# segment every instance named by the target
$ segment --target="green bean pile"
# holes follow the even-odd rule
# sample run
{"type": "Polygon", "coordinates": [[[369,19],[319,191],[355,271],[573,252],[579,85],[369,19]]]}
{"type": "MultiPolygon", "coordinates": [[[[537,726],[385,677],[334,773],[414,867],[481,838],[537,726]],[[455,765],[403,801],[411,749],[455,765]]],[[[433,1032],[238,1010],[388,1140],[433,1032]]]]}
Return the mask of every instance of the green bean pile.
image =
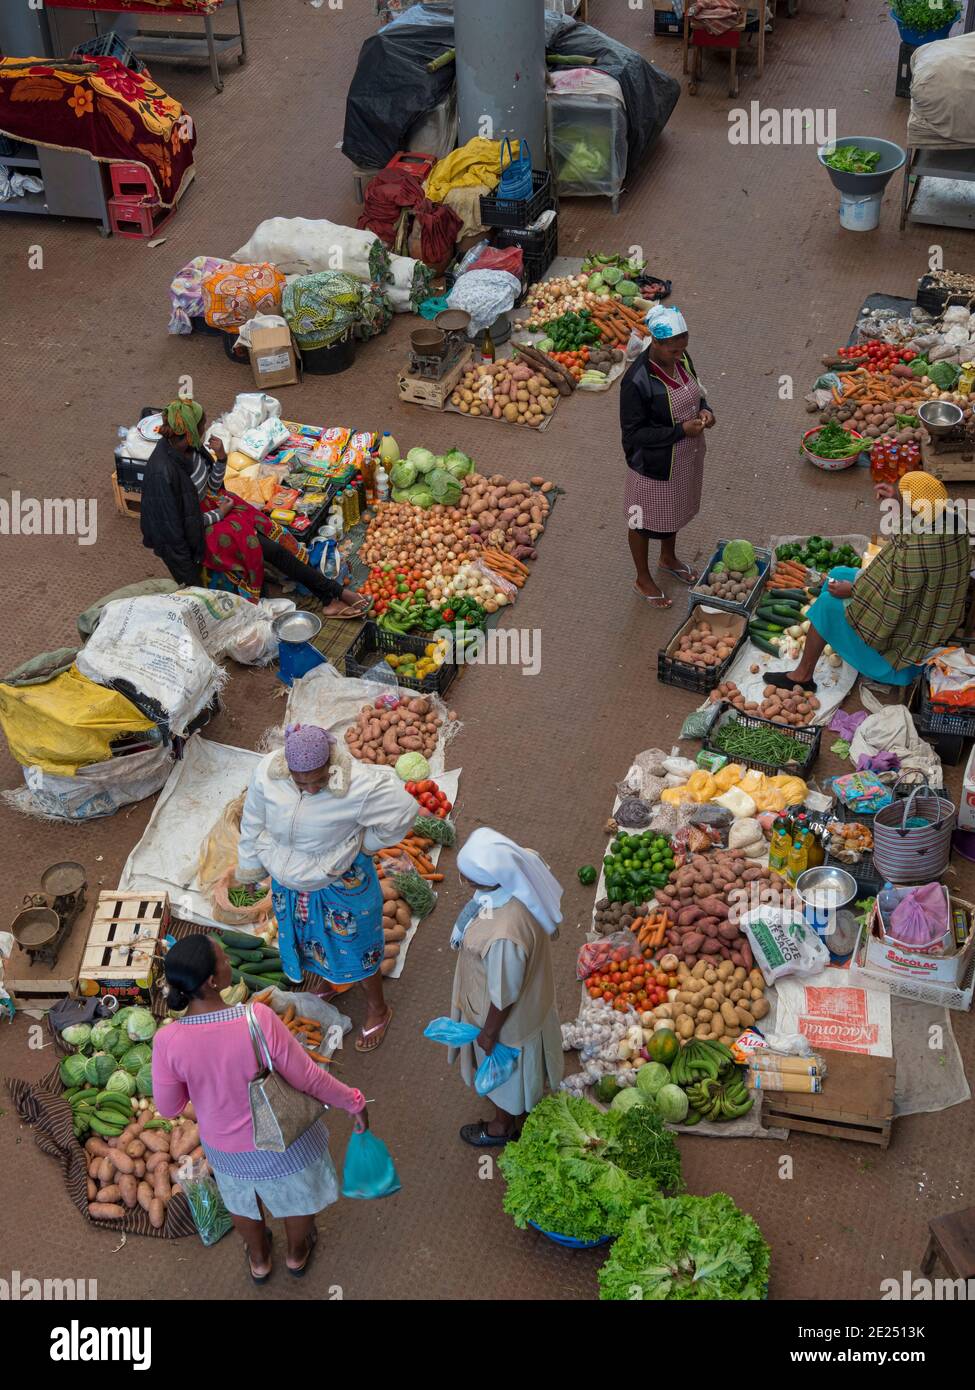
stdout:
{"type": "Polygon", "coordinates": [[[239,908],[246,908],[254,905],[265,898],[268,890],[262,886],[254,890],[240,887],[229,890],[228,899],[232,905],[239,908]]]}
{"type": "Polygon", "coordinates": [[[810,754],[810,745],[788,734],[764,727],[748,728],[735,719],[728,719],[708,742],[731,758],[743,758],[779,767],[785,766],[791,763],[802,764],[810,754]]]}

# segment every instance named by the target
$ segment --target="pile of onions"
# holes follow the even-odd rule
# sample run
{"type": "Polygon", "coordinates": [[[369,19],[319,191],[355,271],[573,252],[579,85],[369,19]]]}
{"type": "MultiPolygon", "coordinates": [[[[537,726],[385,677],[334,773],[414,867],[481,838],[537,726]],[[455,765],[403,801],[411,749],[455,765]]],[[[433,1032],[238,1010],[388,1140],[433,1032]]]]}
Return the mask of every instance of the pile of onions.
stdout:
{"type": "Polygon", "coordinates": [[[463,562],[472,558],[477,547],[471,541],[469,517],[458,509],[437,504],[425,509],[406,503],[385,502],[378,505],[360,550],[360,559],[371,567],[388,563],[417,570],[428,585],[429,596],[437,597],[436,577],[451,578],[463,562]]]}
{"type": "Polygon", "coordinates": [[[598,302],[599,296],[587,289],[589,277],[583,274],[576,276],[558,278],[532,285],[527,292],[525,306],[527,317],[522,319],[520,325],[532,332],[540,331],[544,324],[566,312],[578,311],[598,302]]]}

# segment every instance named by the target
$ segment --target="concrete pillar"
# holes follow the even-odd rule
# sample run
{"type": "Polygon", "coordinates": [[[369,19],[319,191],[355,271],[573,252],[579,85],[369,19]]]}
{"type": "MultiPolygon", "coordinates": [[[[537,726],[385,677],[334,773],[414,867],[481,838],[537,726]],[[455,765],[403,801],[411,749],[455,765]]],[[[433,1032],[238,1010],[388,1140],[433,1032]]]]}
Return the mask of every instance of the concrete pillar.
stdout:
{"type": "Polygon", "coordinates": [[[499,140],[506,136],[524,137],[529,141],[534,167],[545,168],[545,35],[544,0],[454,0],[454,22],[460,144],[480,135],[499,140]],[[491,126],[485,130],[485,117],[491,126]]]}

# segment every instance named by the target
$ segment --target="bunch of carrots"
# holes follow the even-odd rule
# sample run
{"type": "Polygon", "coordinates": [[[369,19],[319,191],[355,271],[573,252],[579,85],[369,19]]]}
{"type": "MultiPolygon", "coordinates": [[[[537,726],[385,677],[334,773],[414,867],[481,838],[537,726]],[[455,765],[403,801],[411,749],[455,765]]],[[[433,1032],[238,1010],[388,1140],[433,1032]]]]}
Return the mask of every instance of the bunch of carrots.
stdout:
{"type": "Polygon", "coordinates": [[[834,387],[832,391],[835,402],[840,405],[846,405],[853,401],[864,403],[888,403],[894,401],[914,400],[922,396],[919,378],[910,373],[905,378],[896,372],[877,374],[862,369],[852,372],[838,374],[843,389],[841,393],[834,387]]]}
{"type": "Polygon", "coordinates": [[[443,882],[444,875],[437,872],[435,865],[426,852],[435,842],[431,839],[415,832],[411,832],[396,845],[378,851],[376,866],[379,879],[385,878],[383,859],[391,860],[408,858],[418,875],[430,882],[443,882]]]}
{"type": "Polygon", "coordinates": [[[523,563],[507,553],[491,547],[484,547],[481,552],[481,556],[490,568],[502,578],[507,580],[518,588],[523,586],[529,573],[528,569],[523,563]]]}
{"type": "Polygon", "coordinates": [[[643,317],[640,312],[618,301],[600,301],[590,306],[591,317],[600,329],[603,342],[611,346],[625,347],[629,341],[630,333],[635,329],[642,334],[647,333],[643,317]]]}
{"type": "MultiPolygon", "coordinates": [[[[325,1065],[339,1065],[334,1060],[323,1055],[317,1051],[322,1042],[322,1026],[317,1020],[298,1014],[295,1006],[292,1002],[279,1017],[292,1034],[306,1050],[312,1060],[325,1065]]],[[[269,1004],[270,997],[273,991],[269,988],[253,996],[252,1002],[269,1004]]]]}
{"type": "Polygon", "coordinates": [[[664,909],[658,912],[652,911],[645,916],[636,918],[631,925],[630,930],[636,938],[641,947],[654,949],[658,948],[663,944],[667,931],[673,924],[668,911],[664,909]]]}
{"type": "Polygon", "coordinates": [[[810,572],[808,568],[796,561],[788,560],[777,560],[775,564],[768,583],[769,591],[806,589],[810,580],[810,572]]]}

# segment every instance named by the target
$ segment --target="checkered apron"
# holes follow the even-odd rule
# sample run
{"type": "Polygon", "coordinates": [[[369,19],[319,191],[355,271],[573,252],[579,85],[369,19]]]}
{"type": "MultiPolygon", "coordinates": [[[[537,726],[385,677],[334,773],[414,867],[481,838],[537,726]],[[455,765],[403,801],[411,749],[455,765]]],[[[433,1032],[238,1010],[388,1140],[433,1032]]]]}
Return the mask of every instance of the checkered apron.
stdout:
{"type": "MultiPolygon", "coordinates": [[[[641,529],[663,534],[677,533],[695,517],[700,508],[706,448],[705,437],[701,435],[681,439],[675,447],[670,479],[664,480],[647,478],[628,467],[624,503],[628,526],[636,508],[642,517],[641,529]]],[[[703,397],[700,384],[677,363],[678,379],[675,383],[666,377],[648,361],[648,370],[655,373],[666,385],[675,424],[697,417],[703,397]]]]}

